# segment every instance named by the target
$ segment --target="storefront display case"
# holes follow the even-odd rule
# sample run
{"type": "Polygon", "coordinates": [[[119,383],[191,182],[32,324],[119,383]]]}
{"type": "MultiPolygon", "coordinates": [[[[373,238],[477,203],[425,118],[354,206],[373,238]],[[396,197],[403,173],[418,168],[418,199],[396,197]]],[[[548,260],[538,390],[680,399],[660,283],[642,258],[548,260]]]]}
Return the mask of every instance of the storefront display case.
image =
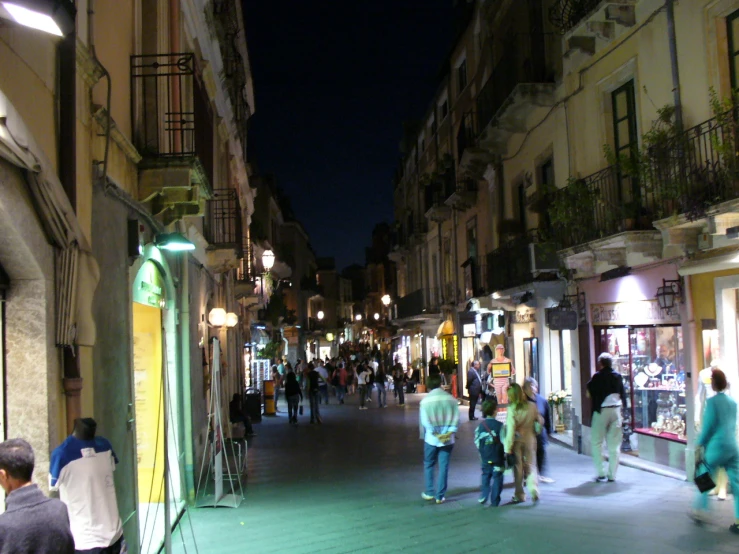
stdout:
{"type": "Polygon", "coordinates": [[[686,443],[686,398],[682,330],[678,325],[655,326],[635,326],[595,328],[596,340],[601,352],[608,351],[614,358],[614,369],[622,375],[628,399],[624,429],[626,436],[631,432],[686,443]]]}

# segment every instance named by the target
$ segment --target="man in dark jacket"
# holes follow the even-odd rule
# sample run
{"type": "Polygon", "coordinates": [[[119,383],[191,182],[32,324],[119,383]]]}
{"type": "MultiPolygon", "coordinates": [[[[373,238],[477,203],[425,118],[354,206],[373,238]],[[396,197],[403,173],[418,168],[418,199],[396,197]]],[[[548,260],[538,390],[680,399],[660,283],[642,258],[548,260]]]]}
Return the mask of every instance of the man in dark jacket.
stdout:
{"type": "Polygon", "coordinates": [[[530,377],[525,379],[523,390],[529,401],[535,404],[539,413],[545,422],[541,431],[537,436],[537,463],[539,480],[544,483],[552,483],[555,481],[544,474],[546,467],[546,449],[548,442],[548,437],[552,432],[552,423],[550,409],[548,402],[542,395],[538,394],[538,383],[534,378],[530,377]]]}
{"type": "Polygon", "coordinates": [[[482,379],[480,375],[480,364],[478,360],[473,361],[467,377],[467,383],[466,387],[469,394],[469,420],[472,421],[479,419],[475,415],[475,409],[480,395],[482,391],[482,379]]]}
{"type": "Polygon", "coordinates": [[[55,554],[74,554],[75,550],[73,537],[71,532],[67,508],[60,500],[47,498],[31,480],[34,467],[34,454],[30,445],[24,439],[11,439],[0,444],[0,484],[6,492],[6,512],[0,516],[0,554],[23,554],[32,553],[55,554]]]}
{"type": "Polygon", "coordinates": [[[593,460],[596,471],[596,481],[601,482],[607,480],[611,482],[615,481],[616,472],[618,467],[621,442],[623,438],[622,421],[622,408],[627,406],[627,400],[622,376],[611,367],[613,359],[610,353],[606,352],[598,356],[599,370],[587,384],[587,395],[592,401],[591,443],[593,460]],[[603,473],[602,444],[605,437],[609,453],[609,465],[607,477],[603,473]]]}

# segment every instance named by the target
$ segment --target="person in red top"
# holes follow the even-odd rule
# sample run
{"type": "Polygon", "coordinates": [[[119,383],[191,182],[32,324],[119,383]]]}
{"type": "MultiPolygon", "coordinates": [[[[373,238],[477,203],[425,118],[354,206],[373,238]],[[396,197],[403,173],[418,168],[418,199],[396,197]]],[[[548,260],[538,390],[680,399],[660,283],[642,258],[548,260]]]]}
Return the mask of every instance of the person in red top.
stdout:
{"type": "Polygon", "coordinates": [[[343,363],[339,363],[338,367],[334,371],[332,377],[332,384],[335,388],[336,397],[340,404],[344,404],[344,398],[346,394],[347,380],[347,373],[343,363]]]}

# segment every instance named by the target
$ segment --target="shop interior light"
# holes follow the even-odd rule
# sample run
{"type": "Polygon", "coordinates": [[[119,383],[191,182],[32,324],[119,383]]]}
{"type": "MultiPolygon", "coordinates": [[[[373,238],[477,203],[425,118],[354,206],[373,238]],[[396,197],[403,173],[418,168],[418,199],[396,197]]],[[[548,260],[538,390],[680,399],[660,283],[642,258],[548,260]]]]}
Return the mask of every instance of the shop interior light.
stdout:
{"type": "Polygon", "coordinates": [[[226,315],[225,324],[227,327],[232,328],[236,326],[238,324],[239,318],[237,314],[232,312],[228,312],[226,315]]]}
{"type": "Polygon", "coordinates": [[[388,306],[391,304],[392,300],[389,294],[386,294],[382,296],[381,300],[384,306],[388,306]]]}
{"type": "Polygon", "coordinates": [[[76,10],[71,0],[14,0],[11,2],[1,1],[0,4],[4,10],[0,10],[0,15],[12,20],[23,26],[42,31],[56,36],[63,37],[75,30],[75,24],[76,10]]]}
{"type": "Polygon", "coordinates": [[[274,265],[275,261],[275,253],[271,250],[265,250],[262,256],[262,265],[266,271],[270,271],[274,265]]]}
{"type": "Polygon", "coordinates": [[[679,279],[673,280],[667,280],[663,279],[663,286],[659,287],[658,288],[656,296],[658,303],[661,309],[669,310],[675,307],[676,299],[681,296],[682,289],[681,288],[681,284],[679,279]]]}
{"type": "Polygon", "coordinates": [[[169,233],[165,234],[160,234],[155,237],[155,245],[160,249],[174,252],[183,251],[191,251],[196,249],[195,244],[190,241],[181,234],[179,233],[169,233]]]}
{"type": "Polygon", "coordinates": [[[227,320],[227,314],[225,310],[221,308],[215,308],[210,311],[208,316],[208,320],[211,325],[215,327],[220,327],[226,324],[227,320]]]}

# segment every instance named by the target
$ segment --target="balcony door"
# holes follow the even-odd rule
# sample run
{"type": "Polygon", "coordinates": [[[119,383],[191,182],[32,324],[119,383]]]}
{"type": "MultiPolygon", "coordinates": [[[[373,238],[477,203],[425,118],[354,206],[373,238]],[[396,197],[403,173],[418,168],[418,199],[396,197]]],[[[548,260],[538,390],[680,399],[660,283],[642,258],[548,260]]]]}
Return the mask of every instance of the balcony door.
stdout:
{"type": "MultiPolygon", "coordinates": [[[[630,159],[636,157],[638,149],[638,142],[636,118],[634,81],[632,80],[612,92],[614,140],[614,152],[619,160],[626,158],[630,159]]],[[[619,171],[617,176],[619,201],[622,205],[634,201],[639,196],[638,185],[629,177],[619,171]]]]}
{"type": "Polygon", "coordinates": [[[736,91],[739,80],[739,9],[727,18],[727,30],[728,48],[730,73],[731,89],[736,91]]]}

